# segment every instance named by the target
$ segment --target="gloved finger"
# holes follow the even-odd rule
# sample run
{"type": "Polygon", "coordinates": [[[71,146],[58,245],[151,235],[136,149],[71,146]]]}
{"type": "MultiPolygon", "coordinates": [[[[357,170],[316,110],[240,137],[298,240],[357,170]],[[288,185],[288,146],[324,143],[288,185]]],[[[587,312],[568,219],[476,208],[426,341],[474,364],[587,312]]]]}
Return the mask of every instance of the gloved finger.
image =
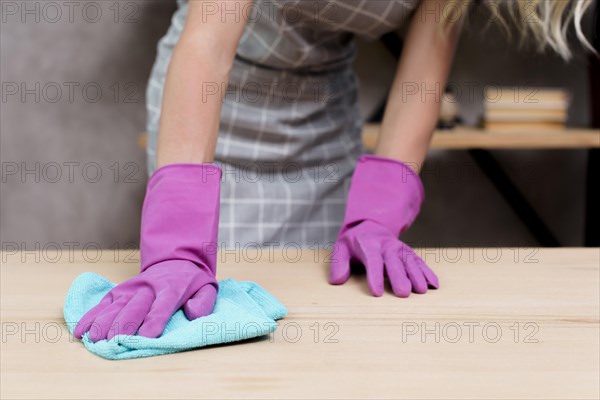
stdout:
{"type": "Polygon", "coordinates": [[[191,320],[211,314],[213,310],[217,296],[217,288],[212,284],[206,284],[195,293],[184,305],[183,309],[186,316],[189,320],[191,320]]]}
{"type": "Polygon", "coordinates": [[[383,295],[384,289],[384,265],[380,246],[374,241],[363,241],[355,238],[355,245],[358,252],[357,257],[364,265],[366,270],[369,289],[373,296],[379,297],[383,295]]]}
{"type": "Polygon", "coordinates": [[[350,264],[351,255],[345,243],[337,241],[334,245],[331,255],[329,275],[329,282],[336,285],[343,284],[347,281],[351,273],[350,264]]]}
{"type": "Polygon", "coordinates": [[[435,289],[439,289],[439,281],[437,275],[429,267],[421,257],[415,252],[407,246],[411,254],[410,259],[418,266],[426,280],[428,286],[435,289]]]}
{"type": "Polygon", "coordinates": [[[110,330],[107,336],[107,340],[111,340],[115,335],[134,335],[137,331],[146,316],[149,312],[155,298],[154,294],[150,288],[144,287],[139,290],[136,293],[122,309],[115,318],[113,324],[113,329],[110,330]]]}
{"type": "Polygon", "coordinates": [[[90,329],[95,320],[98,315],[100,315],[105,308],[112,303],[113,299],[112,291],[109,291],[102,299],[102,300],[85,314],[78,322],[74,331],[74,335],[77,339],[81,339],[85,333],[90,329]]]}
{"type": "Polygon", "coordinates": [[[385,270],[389,279],[394,294],[398,297],[407,298],[410,294],[412,289],[412,285],[407,275],[403,264],[394,251],[385,251],[384,256],[385,270]]]}
{"type": "Polygon", "coordinates": [[[428,284],[431,288],[438,289],[439,287],[439,281],[437,276],[421,258],[418,264],[425,277],[428,284]]]}
{"type": "Polygon", "coordinates": [[[427,292],[428,284],[423,272],[419,266],[420,257],[406,244],[402,243],[399,253],[400,258],[405,266],[405,270],[412,286],[412,290],[414,293],[423,294],[427,292]]]}
{"type": "Polygon", "coordinates": [[[157,338],[162,334],[168,322],[178,308],[179,295],[173,290],[169,293],[165,293],[168,289],[164,289],[157,297],[138,331],[138,335],[150,338],[157,338]]]}
{"type": "Polygon", "coordinates": [[[107,338],[110,330],[116,317],[129,300],[130,296],[121,296],[117,298],[100,313],[94,321],[92,329],[90,329],[89,336],[93,343],[107,338]]]}

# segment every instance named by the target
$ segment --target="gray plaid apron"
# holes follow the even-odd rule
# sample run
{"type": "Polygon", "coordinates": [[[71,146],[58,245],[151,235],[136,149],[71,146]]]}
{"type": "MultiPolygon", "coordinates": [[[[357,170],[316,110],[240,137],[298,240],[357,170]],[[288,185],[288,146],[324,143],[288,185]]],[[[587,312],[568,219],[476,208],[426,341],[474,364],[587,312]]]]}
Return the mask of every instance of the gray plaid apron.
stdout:
{"type": "MultiPolygon", "coordinates": [[[[373,39],[398,28],[407,20],[419,0],[359,0],[351,1],[299,0],[256,0],[251,9],[247,9],[248,22],[238,48],[222,110],[215,161],[223,170],[219,235],[219,245],[230,250],[248,245],[282,247],[323,248],[334,241],[343,220],[348,184],[358,156],[365,152],[361,140],[362,119],[359,114],[357,93],[358,84],[352,69],[355,52],[353,36],[357,34],[373,39]]],[[[148,173],[156,169],[156,148],[164,80],[174,47],[181,33],[188,9],[187,0],[178,0],[179,7],[166,34],[159,43],[157,56],[147,89],[148,173]]]]}

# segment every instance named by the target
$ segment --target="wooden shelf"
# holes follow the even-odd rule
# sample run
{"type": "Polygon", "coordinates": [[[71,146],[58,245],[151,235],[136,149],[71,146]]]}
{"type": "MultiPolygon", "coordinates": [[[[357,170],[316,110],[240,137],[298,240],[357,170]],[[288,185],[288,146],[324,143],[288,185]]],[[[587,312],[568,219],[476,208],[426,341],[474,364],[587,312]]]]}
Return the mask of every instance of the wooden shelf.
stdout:
{"type": "MultiPolygon", "coordinates": [[[[433,138],[431,148],[436,149],[558,149],[600,148],[600,129],[566,129],[564,133],[490,133],[480,129],[460,127],[449,131],[437,131],[433,138]]],[[[379,124],[366,124],[363,131],[363,143],[368,150],[374,150],[379,133],[379,124]]],[[[145,148],[147,137],[144,132],[138,139],[139,148],[145,148]]]]}
{"type": "MultiPolygon", "coordinates": [[[[437,131],[434,135],[431,147],[433,149],[551,149],[600,148],[600,129],[566,129],[564,133],[557,133],[553,132],[543,133],[490,133],[480,129],[459,127],[448,131],[437,131]]],[[[379,124],[368,124],[364,126],[363,137],[363,143],[367,149],[374,150],[379,133],[379,124]]]]}

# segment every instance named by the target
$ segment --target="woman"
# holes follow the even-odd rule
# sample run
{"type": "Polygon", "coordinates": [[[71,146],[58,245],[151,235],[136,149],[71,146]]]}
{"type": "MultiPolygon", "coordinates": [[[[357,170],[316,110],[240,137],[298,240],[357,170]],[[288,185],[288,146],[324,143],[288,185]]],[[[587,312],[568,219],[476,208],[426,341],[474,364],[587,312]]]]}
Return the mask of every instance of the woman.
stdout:
{"type": "MultiPolygon", "coordinates": [[[[329,278],[331,284],[342,284],[350,277],[350,260],[365,266],[370,293],[381,297],[386,275],[396,296],[403,297],[438,287],[438,278],[398,236],[409,227],[418,214],[424,195],[419,175],[439,113],[439,104],[429,96],[403,94],[402,85],[410,81],[425,92],[444,89],[469,0],[397,0],[381,1],[269,0],[180,1],[168,34],[162,39],[148,89],[148,157],[150,177],[142,212],[140,274],[117,286],[80,320],[74,334],[80,338],[88,329],[93,342],[120,334],[160,337],[170,317],[181,307],[190,320],[212,313],[218,289],[215,273],[217,247],[238,248],[245,245],[282,246],[292,243],[305,248],[334,243],[329,278]],[[392,89],[375,154],[367,156],[361,142],[361,124],[357,102],[357,84],[351,67],[355,53],[353,34],[376,38],[409,22],[406,43],[392,89]]],[[[522,33],[532,33],[542,49],[548,44],[568,59],[564,28],[574,19],[579,38],[586,43],[579,27],[581,16],[591,1],[531,0],[510,3],[516,22],[522,20],[522,33]]]]}

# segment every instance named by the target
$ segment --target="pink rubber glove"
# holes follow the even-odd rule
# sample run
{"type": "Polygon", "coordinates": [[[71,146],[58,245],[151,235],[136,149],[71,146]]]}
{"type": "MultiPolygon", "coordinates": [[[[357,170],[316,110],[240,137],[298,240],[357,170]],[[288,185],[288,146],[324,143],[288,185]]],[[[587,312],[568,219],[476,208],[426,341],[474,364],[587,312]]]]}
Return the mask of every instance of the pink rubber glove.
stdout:
{"type": "Polygon", "coordinates": [[[398,161],[372,155],[363,155],[359,159],[351,181],[344,221],[333,250],[329,278],[330,284],[342,284],[347,281],[351,273],[350,261],[360,262],[365,267],[370,291],[374,296],[381,296],[384,291],[384,275],[388,276],[394,295],[407,298],[411,292],[425,293],[429,286],[437,289],[439,285],[437,276],[411,248],[398,239],[399,235],[409,227],[419,213],[421,204],[424,199],[424,190],[420,179],[410,167],[398,161]]]}
{"type": "Polygon", "coordinates": [[[182,307],[187,318],[191,320],[211,313],[215,303],[218,287],[215,275],[220,196],[221,169],[215,164],[175,164],[162,167],[155,171],[148,183],[142,213],[140,253],[141,257],[140,274],[116,286],[93,308],[82,317],[73,333],[79,339],[89,330],[90,339],[94,342],[104,339],[110,339],[118,334],[137,335],[153,338],[160,336],[174,313],[182,307]]]}

